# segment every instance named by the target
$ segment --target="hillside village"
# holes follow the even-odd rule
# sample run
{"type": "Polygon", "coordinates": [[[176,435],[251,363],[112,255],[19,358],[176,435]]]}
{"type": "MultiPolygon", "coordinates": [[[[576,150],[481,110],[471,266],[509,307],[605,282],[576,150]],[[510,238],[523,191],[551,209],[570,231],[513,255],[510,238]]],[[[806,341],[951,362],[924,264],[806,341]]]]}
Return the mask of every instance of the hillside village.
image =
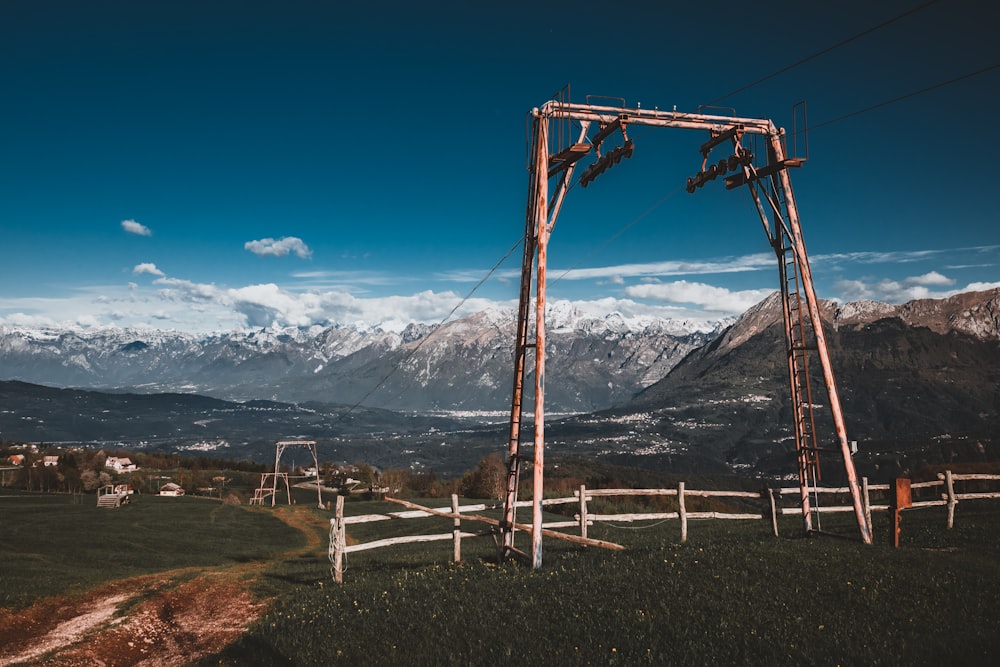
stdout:
{"type": "MultiPolygon", "coordinates": [[[[263,473],[273,468],[253,462],[178,455],[164,456],[139,452],[118,451],[113,454],[81,447],[57,448],[6,444],[0,446],[0,487],[42,493],[97,494],[106,487],[113,487],[118,494],[189,495],[216,498],[231,504],[245,504],[251,499],[263,473]]],[[[498,456],[487,456],[475,469],[457,478],[439,478],[432,472],[421,473],[397,469],[380,469],[366,463],[346,464],[321,461],[320,472],[311,466],[282,465],[281,470],[301,485],[314,488],[317,482],[327,491],[364,498],[383,495],[390,490],[401,491],[435,497],[445,497],[455,492],[493,496],[498,495],[503,466],[498,456]]]]}

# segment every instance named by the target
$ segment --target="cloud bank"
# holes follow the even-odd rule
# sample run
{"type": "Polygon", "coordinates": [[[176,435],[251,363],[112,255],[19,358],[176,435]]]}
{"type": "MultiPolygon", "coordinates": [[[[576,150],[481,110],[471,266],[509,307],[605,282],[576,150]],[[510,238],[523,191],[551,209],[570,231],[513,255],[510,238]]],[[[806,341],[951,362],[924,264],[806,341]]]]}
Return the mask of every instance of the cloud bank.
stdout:
{"type": "MultiPolygon", "coordinates": [[[[322,269],[293,273],[288,285],[273,282],[228,286],[169,276],[153,262],[142,262],[133,266],[132,275],[153,277],[145,284],[74,286],[67,296],[10,298],[0,303],[0,324],[26,326],[105,326],[109,325],[175,329],[197,333],[264,327],[301,327],[343,325],[399,331],[412,323],[438,324],[461,304],[454,317],[495,308],[516,309],[516,279],[508,280],[503,272],[493,274],[495,293],[491,298],[482,295],[490,286],[463,302],[464,290],[451,290],[448,285],[462,283],[470,287],[481,283],[484,271],[455,271],[422,278],[370,270],[355,272],[322,269]],[[400,293],[406,285],[420,284],[412,293],[400,293]]],[[[767,254],[700,261],[618,265],[566,272],[566,282],[560,282],[558,268],[550,271],[550,302],[569,301],[576,310],[597,318],[616,312],[630,318],[666,318],[709,324],[743,312],[771,293],[775,259],[767,254]],[[698,280],[664,280],[683,273],[705,277],[698,280]],[[753,271],[766,271],[768,275],[752,276],[753,271]]],[[[863,299],[897,303],[924,298],[945,298],[961,292],[1000,287],[1000,282],[978,280],[962,282],[958,277],[967,266],[995,266],[998,247],[985,247],[936,251],[820,255],[813,258],[814,273],[827,274],[817,285],[819,296],[843,302],[863,299]],[[883,270],[883,275],[857,275],[860,271],[883,270]],[[845,278],[839,272],[856,274],[845,278]]],[[[281,240],[263,239],[246,244],[250,250],[260,255],[308,255],[308,248],[293,236],[281,240]]]]}
{"type": "Polygon", "coordinates": [[[735,291],[698,282],[690,282],[681,280],[669,283],[650,283],[628,287],[624,291],[627,296],[681,304],[692,304],[710,312],[732,315],[741,313],[762,300],[775,290],[769,289],[760,289],[735,291]]]}

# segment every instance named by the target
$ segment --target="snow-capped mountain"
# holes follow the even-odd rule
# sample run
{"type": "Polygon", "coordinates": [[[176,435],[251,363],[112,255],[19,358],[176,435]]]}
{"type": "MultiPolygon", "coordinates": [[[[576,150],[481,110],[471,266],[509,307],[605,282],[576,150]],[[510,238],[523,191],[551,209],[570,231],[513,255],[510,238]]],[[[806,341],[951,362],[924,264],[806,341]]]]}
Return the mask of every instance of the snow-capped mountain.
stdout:
{"type": "MultiPolygon", "coordinates": [[[[493,308],[438,326],[412,324],[400,332],[353,326],[275,328],[197,336],[181,332],[114,328],[94,329],[32,329],[0,326],[0,378],[54,386],[150,392],[189,392],[236,400],[266,399],[299,402],[314,400],[407,410],[504,410],[509,407],[516,312],[493,308]]],[[[552,411],[587,411],[615,405],[663,377],[686,353],[714,337],[729,322],[707,323],[624,317],[616,312],[599,319],[584,314],[567,302],[553,302],[547,313],[547,352],[550,363],[546,400],[552,411]]]]}

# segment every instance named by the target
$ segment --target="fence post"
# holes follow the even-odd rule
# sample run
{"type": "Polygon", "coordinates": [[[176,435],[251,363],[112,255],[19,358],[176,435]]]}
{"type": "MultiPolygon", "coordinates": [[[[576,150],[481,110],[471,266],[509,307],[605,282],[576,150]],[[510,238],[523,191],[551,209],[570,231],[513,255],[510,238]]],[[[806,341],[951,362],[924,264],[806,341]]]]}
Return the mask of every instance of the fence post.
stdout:
{"type": "Polygon", "coordinates": [[[869,534],[874,538],[870,498],[869,482],[867,477],[862,477],[862,489],[865,519],[867,523],[869,534]]]}
{"type": "MultiPolygon", "coordinates": [[[[453,556],[455,564],[461,562],[461,520],[456,516],[453,520],[453,556]]],[[[457,515],[459,511],[458,495],[453,493],[451,496],[451,501],[452,513],[457,515]]]]}
{"type": "Polygon", "coordinates": [[[953,477],[952,476],[952,471],[946,469],[945,473],[945,477],[947,496],[947,529],[953,529],[955,507],[958,501],[955,496],[953,477]]]}
{"type": "Polygon", "coordinates": [[[779,531],[777,519],[777,509],[774,490],[768,486],[766,490],[769,498],[772,527],[773,533],[775,537],[779,537],[779,531]]]}
{"type": "Polygon", "coordinates": [[[903,509],[912,507],[912,501],[911,480],[907,478],[897,478],[892,486],[892,494],[890,510],[892,523],[891,526],[892,531],[891,540],[892,546],[899,548],[901,529],[901,514],[903,509]]]}
{"type": "Polygon", "coordinates": [[[684,495],[685,483],[682,481],[678,483],[678,502],[681,531],[681,543],[686,542],[687,538],[687,515],[685,505],[685,499],[684,495]]]}
{"type": "Polygon", "coordinates": [[[586,488],[582,483],[579,488],[579,504],[580,526],[580,536],[583,538],[587,538],[587,511],[586,488]]]}
{"type": "Polygon", "coordinates": [[[338,495],[336,501],[334,532],[335,549],[333,566],[334,574],[335,583],[343,583],[343,562],[346,534],[344,520],[344,496],[338,495]]]}

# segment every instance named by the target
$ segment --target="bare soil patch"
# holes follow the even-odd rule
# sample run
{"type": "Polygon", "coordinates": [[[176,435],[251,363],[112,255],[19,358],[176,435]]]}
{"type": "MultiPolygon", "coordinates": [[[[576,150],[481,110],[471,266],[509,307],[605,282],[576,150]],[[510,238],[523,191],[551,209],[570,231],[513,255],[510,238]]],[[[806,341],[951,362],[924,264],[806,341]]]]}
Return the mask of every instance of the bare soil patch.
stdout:
{"type": "MultiPolygon", "coordinates": [[[[267,609],[268,601],[256,599],[250,590],[255,580],[268,563],[243,563],[221,568],[189,569],[117,581],[94,589],[78,597],[59,596],[40,600],[31,606],[15,612],[0,608],[0,667],[43,664],[56,667],[104,665],[109,667],[131,665],[167,666],[183,665],[220,651],[238,638],[267,609]]],[[[286,557],[317,549],[321,543],[318,520],[293,511],[280,511],[275,514],[307,537],[307,546],[282,555],[286,557]]]]}

